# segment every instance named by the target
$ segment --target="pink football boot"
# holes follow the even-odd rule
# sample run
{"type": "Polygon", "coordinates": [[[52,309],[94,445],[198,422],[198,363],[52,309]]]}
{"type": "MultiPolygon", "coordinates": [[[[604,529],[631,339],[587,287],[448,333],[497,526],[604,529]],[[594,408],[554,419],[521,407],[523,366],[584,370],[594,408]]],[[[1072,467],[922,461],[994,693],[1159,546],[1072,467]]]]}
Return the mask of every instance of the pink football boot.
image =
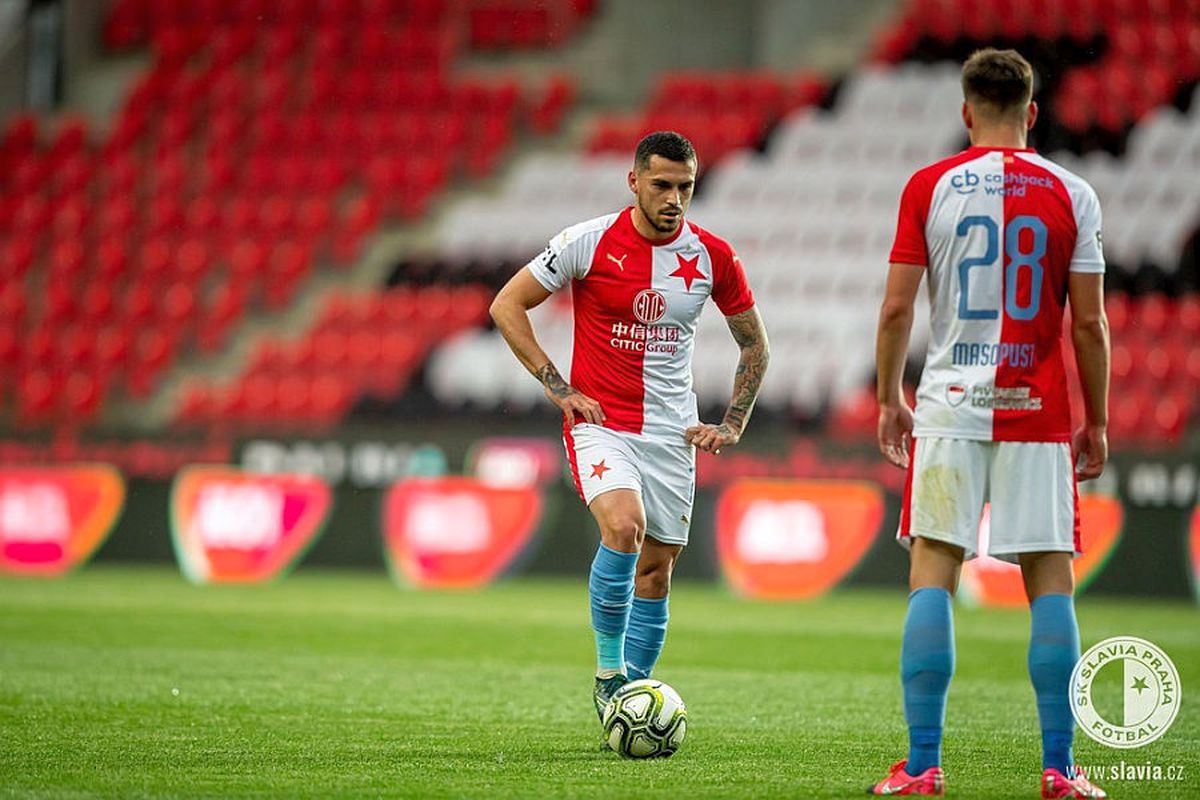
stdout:
{"type": "Polygon", "coordinates": [[[1079,800],[1097,800],[1108,797],[1106,792],[1090,782],[1082,772],[1075,768],[1070,771],[1076,776],[1071,778],[1056,769],[1050,768],[1044,770],[1041,782],[1041,798],[1071,798],[1079,800]]]}
{"type": "Polygon", "coordinates": [[[917,776],[911,776],[906,771],[907,759],[896,762],[890,767],[888,775],[885,779],[867,789],[868,794],[879,795],[944,796],[945,790],[944,774],[940,766],[930,767],[917,776]]]}

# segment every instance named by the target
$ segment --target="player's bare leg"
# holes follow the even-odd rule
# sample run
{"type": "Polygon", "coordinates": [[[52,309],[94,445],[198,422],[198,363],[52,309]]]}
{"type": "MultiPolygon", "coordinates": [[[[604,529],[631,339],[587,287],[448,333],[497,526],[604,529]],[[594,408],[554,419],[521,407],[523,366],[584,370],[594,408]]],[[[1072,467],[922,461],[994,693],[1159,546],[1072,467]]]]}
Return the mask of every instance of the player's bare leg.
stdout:
{"type": "Polygon", "coordinates": [[[911,547],[910,574],[910,591],[915,592],[923,588],[942,588],[951,596],[956,593],[961,571],[964,554],[963,548],[948,543],[918,536],[913,539],[911,547]]]}
{"type": "Polygon", "coordinates": [[[613,489],[595,497],[589,507],[600,528],[601,542],[607,547],[616,551],[626,553],[640,553],[645,537],[646,517],[640,494],[632,489],[613,489]]]}
{"type": "Polygon", "coordinates": [[[644,540],[637,566],[635,581],[635,596],[653,599],[666,598],[669,593],[673,568],[684,546],[664,543],[648,535],[644,540]]]}
{"type": "Polygon", "coordinates": [[[1056,594],[1074,595],[1074,578],[1072,566],[1073,554],[1064,552],[1042,552],[1040,553],[1023,553],[1018,556],[1027,597],[1032,604],[1041,595],[1056,594]]]}
{"type": "Polygon", "coordinates": [[[669,618],[668,599],[673,568],[684,546],[659,542],[652,536],[646,536],[637,565],[635,579],[635,589],[626,644],[626,673],[630,679],[649,678],[663,647],[669,618]]]}
{"type": "Polygon", "coordinates": [[[1043,744],[1042,796],[1048,798],[1102,798],[1106,794],[1077,772],[1073,763],[1072,746],[1074,722],[1070,709],[1070,675],[1079,657],[1080,645],[1073,603],[1074,579],[1071,563],[1073,554],[1065,552],[1020,553],[1019,561],[1031,612],[1031,634],[1028,658],[1028,670],[1035,690],[1043,744]]]}
{"type": "Polygon", "coordinates": [[[589,507],[600,528],[601,542],[592,565],[589,583],[592,626],[595,634],[597,653],[597,670],[593,697],[598,715],[602,715],[604,707],[613,693],[628,681],[625,669],[625,643],[633,597],[636,566],[645,536],[646,518],[640,494],[634,490],[621,488],[608,491],[596,496],[589,507]]]}
{"type": "Polygon", "coordinates": [[[959,546],[918,536],[911,542],[910,594],[902,641],[901,668],[906,720],[909,728],[910,748],[908,758],[893,765],[886,778],[868,789],[868,793],[931,796],[944,795],[944,774],[941,768],[941,741],[946,697],[954,667],[954,645],[951,598],[958,585],[965,550],[959,546]]]}

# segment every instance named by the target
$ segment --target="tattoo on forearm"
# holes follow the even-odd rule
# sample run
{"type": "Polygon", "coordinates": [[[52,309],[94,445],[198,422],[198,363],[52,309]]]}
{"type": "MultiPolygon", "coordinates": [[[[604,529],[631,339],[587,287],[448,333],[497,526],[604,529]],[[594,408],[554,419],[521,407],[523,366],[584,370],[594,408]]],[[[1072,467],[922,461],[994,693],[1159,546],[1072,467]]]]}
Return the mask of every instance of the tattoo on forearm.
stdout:
{"type": "Polygon", "coordinates": [[[572,389],[569,385],[562,377],[554,365],[549,362],[537,370],[536,376],[551,394],[557,397],[564,397],[571,393],[572,389]]]}
{"type": "Polygon", "coordinates": [[[732,401],[722,424],[730,426],[739,431],[744,430],[759,392],[769,359],[769,349],[762,323],[756,308],[728,318],[729,328],[741,352],[735,376],[732,401]]]}

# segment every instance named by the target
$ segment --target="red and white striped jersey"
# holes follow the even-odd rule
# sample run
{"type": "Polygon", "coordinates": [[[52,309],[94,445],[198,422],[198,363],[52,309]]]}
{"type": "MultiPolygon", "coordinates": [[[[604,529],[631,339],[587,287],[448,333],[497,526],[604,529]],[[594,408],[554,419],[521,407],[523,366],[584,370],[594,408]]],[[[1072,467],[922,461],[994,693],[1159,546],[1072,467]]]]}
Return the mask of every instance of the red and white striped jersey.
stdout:
{"type": "Polygon", "coordinates": [[[698,419],[691,369],[695,330],[704,303],[711,296],[726,317],[749,310],[755,303],[739,258],[728,243],[685,219],[672,239],[652,242],[634,227],[631,208],[574,225],[559,233],[527,267],[548,292],[572,285],[574,318],[574,343],[570,381],[579,391],[597,400],[606,414],[605,428],[677,441],[698,419]]]}
{"type": "Polygon", "coordinates": [[[914,173],[903,192],[891,262],[926,266],[932,318],[931,337],[917,397],[914,436],[999,441],[1070,441],[1071,424],[1064,364],[1060,344],[1070,271],[1100,273],[1105,269],[1101,246],[1101,213],[1096,193],[1083,179],[1028,149],[973,147],[914,173]]]}

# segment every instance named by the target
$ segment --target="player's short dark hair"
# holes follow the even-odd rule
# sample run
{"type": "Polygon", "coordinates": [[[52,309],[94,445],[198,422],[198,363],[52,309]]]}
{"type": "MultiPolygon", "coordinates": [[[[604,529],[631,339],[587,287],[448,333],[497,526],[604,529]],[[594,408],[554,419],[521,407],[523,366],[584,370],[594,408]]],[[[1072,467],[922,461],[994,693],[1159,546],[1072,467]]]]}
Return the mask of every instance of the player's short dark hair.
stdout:
{"type": "Polygon", "coordinates": [[[673,131],[657,131],[649,134],[642,138],[636,147],[634,163],[635,169],[639,171],[649,167],[651,156],[657,155],[668,160],[684,163],[697,161],[696,153],[690,141],[680,134],[673,131]]]}
{"type": "Polygon", "coordinates": [[[1028,105],[1032,97],[1033,83],[1033,71],[1029,62],[1014,49],[1000,50],[993,48],[976,50],[965,62],[962,72],[962,85],[964,97],[968,102],[989,106],[990,110],[1000,115],[1015,111],[1028,105]]]}

